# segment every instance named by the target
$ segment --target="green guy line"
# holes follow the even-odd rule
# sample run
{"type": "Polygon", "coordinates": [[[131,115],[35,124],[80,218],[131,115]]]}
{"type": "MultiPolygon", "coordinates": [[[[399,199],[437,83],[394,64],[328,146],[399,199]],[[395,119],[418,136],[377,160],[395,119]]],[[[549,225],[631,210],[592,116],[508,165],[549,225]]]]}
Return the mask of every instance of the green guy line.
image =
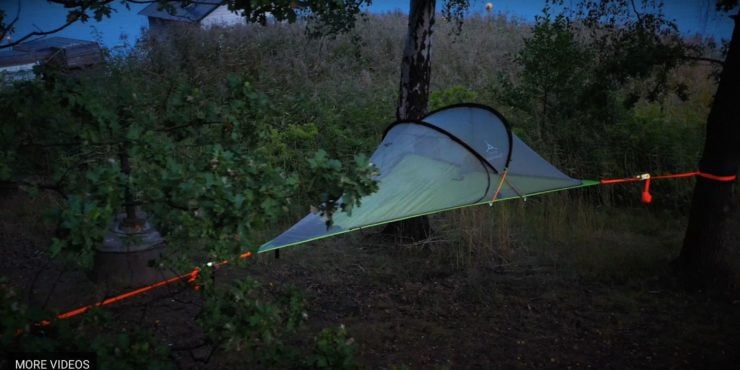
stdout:
{"type": "MultiPolygon", "coordinates": [[[[267,248],[263,250],[258,249],[257,253],[261,253],[299,245],[327,238],[382,225],[390,223],[427,215],[431,215],[443,212],[470,207],[491,204],[491,200],[487,200],[476,203],[451,207],[430,212],[416,214],[367,225],[344,230],[329,234],[325,234],[320,236],[271,248],[267,248]]],[[[573,186],[550,190],[532,193],[520,197],[518,196],[497,199],[493,202],[497,202],[515,199],[525,199],[529,197],[562,191],[599,185],[600,181],[590,180],[581,180],[581,184],[573,186]]]]}

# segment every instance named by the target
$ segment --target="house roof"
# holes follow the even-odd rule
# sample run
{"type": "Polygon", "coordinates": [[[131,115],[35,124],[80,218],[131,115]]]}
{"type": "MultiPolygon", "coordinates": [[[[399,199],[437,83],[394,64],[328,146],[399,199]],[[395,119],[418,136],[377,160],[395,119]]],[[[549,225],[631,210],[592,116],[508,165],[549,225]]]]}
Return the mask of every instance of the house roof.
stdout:
{"type": "Polygon", "coordinates": [[[38,57],[36,53],[22,52],[17,51],[13,50],[0,50],[0,68],[14,66],[30,64],[37,62],[40,58],[38,57]]]}
{"type": "Polygon", "coordinates": [[[50,38],[44,38],[22,43],[13,47],[13,51],[28,52],[41,52],[56,49],[62,49],[77,46],[96,44],[95,42],[91,41],[67,38],[65,37],[52,37],[50,38]]]}
{"type": "Polygon", "coordinates": [[[71,67],[80,64],[90,64],[100,58],[100,47],[96,42],[60,37],[51,37],[30,41],[14,46],[12,50],[6,50],[0,51],[0,67],[4,67],[21,65],[33,63],[44,60],[54,55],[56,51],[63,50],[68,63],[71,67]]]}
{"type": "Polygon", "coordinates": [[[138,13],[139,14],[149,17],[175,21],[192,22],[199,22],[209,14],[225,2],[221,0],[196,0],[184,7],[181,6],[179,1],[171,1],[167,3],[175,8],[175,14],[170,14],[167,9],[160,9],[160,5],[156,3],[152,3],[138,13]]]}

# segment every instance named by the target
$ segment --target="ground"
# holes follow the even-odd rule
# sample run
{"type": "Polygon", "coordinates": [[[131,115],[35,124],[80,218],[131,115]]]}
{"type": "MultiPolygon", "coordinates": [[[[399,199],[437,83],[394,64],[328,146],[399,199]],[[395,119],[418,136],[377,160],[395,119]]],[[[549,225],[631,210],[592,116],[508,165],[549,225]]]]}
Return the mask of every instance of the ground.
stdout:
{"type": "MultiPolygon", "coordinates": [[[[367,368],[389,368],[405,366],[415,369],[445,368],[458,369],[562,368],[633,369],[641,368],[730,369],[740,362],[740,300],[683,290],[666,269],[655,269],[655,273],[617,278],[576,272],[571,264],[555,263],[551,255],[543,258],[540,248],[520,248],[504,260],[466,265],[456,263],[443,240],[423,246],[390,246],[365,232],[284,250],[276,260],[271,253],[241,266],[219,270],[215,280],[225,283],[249,275],[261,282],[262,286],[280,291],[296,286],[306,298],[307,327],[300,333],[315,335],[321,328],[345,325],[355,345],[358,362],[367,368]]],[[[13,194],[1,200],[0,240],[3,250],[0,268],[25,301],[61,311],[91,302],[100,291],[86,276],[47,258],[47,239],[52,231],[39,220],[35,207],[28,207],[29,200],[13,194]]],[[[180,368],[228,368],[240,365],[239,353],[212,353],[195,321],[201,302],[200,294],[186,284],[177,284],[107,307],[114,319],[108,330],[130,331],[135,328],[147,328],[172,348],[173,359],[180,368]]]]}

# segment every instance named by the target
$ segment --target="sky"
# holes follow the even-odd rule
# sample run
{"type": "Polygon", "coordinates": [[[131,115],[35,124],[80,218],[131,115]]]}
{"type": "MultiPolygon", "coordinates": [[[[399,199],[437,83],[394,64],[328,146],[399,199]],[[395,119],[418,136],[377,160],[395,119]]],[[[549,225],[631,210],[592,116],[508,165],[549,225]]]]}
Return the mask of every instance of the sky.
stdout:
{"type": "MultiPolygon", "coordinates": [[[[58,33],[59,36],[88,40],[97,40],[110,49],[125,44],[133,45],[140,34],[142,28],[147,27],[147,18],[136,14],[146,5],[130,4],[130,10],[116,2],[115,11],[112,17],[101,22],[90,21],[86,23],[77,23],[58,33]]],[[[724,14],[715,13],[712,0],[665,0],[665,12],[668,17],[676,20],[681,32],[687,35],[700,34],[713,36],[718,40],[730,38],[733,22],[724,14]]],[[[61,6],[48,3],[44,0],[0,0],[0,9],[6,10],[7,18],[14,18],[20,4],[20,14],[15,33],[16,38],[35,30],[47,30],[63,24],[66,16],[66,10],[61,6]]],[[[545,0],[493,0],[493,13],[516,17],[532,23],[536,15],[540,14],[545,0]]],[[[409,1],[387,0],[375,0],[369,9],[372,12],[381,13],[399,10],[407,13],[409,1]]],[[[487,1],[471,0],[470,11],[483,13],[487,1]]],[[[565,0],[565,4],[577,2],[574,0],[565,0]]],[[[444,1],[438,0],[439,5],[444,1]]]]}

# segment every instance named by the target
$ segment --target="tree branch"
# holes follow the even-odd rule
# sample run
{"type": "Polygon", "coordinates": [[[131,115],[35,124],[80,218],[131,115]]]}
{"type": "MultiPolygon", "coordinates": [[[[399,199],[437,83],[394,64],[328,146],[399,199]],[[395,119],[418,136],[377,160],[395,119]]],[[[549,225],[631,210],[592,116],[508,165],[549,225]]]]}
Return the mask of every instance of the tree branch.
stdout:
{"type": "Polygon", "coordinates": [[[681,56],[681,59],[692,61],[700,61],[712,63],[717,64],[720,66],[724,66],[724,61],[717,59],[707,57],[687,56],[681,56]]]}
{"type": "Polygon", "coordinates": [[[1,44],[3,40],[5,40],[8,35],[8,34],[13,28],[19,19],[21,10],[21,0],[18,0],[18,9],[15,17],[9,24],[5,25],[0,24],[0,42],[1,44]]]}
{"type": "MultiPolygon", "coordinates": [[[[41,37],[56,33],[63,30],[78,21],[80,17],[73,17],[75,18],[70,18],[62,25],[58,27],[51,30],[45,31],[37,31],[31,32],[16,40],[5,44],[0,44],[0,50],[12,47],[22,43],[31,38],[37,36],[41,37]]],[[[83,5],[80,5],[79,11],[83,13],[87,11],[91,7],[83,5]]],[[[5,34],[10,30],[6,25],[1,25],[5,34]]],[[[112,2],[114,0],[107,0],[102,3],[105,4],[112,2]]],[[[20,6],[19,8],[19,14],[20,12],[20,6]]]]}
{"type": "Polygon", "coordinates": [[[638,11],[636,6],[634,0],[630,0],[631,5],[634,12],[635,13],[639,23],[643,25],[643,21],[642,14],[638,11]]]}
{"type": "Polygon", "coordinates": [[[69,20],[63,25],[54,29],[47,31],[36,31],[29,33],[17,40],[9,43],[0,45],[0,49],[4,49],[13,47],[24,42],[32,37],[37,36],[45,36],[56,33],[66,28],[77,21],[76,19],[74,20],[69,20]]]}
{"type": "MultiPolygon", "coordinates": [[[[7,24],[0,23],[0,35],[3,37],[0,40],[0,50],[10,48],[20,44],[34,37],[40,38],[49,35],[62,31],[71,25],[80,21],[84,22],[86,18],[80,17],[68,17],[65,23],[53,29],[44,31],[43,30],[31,32],[11,42],[3,43],[11,32],[13,25],[19,20],[21,8],[20,5],[21,1],[19,0],[18,10],[15,18],[11,23],[7,24]]],[[[50,0],[47,2],[58,4],[63,6],[69,10],[68,16],[74,12],[85,15],[90,9],[107,6],[115,1],[113,0],[97,0],[93,1],[87,0],[67,1],[69,0],[50,0]]],[[[141,4],[158,2],[158,0],[124,0],[124,4],[129,2],[134,3],[141,4]]]]}

